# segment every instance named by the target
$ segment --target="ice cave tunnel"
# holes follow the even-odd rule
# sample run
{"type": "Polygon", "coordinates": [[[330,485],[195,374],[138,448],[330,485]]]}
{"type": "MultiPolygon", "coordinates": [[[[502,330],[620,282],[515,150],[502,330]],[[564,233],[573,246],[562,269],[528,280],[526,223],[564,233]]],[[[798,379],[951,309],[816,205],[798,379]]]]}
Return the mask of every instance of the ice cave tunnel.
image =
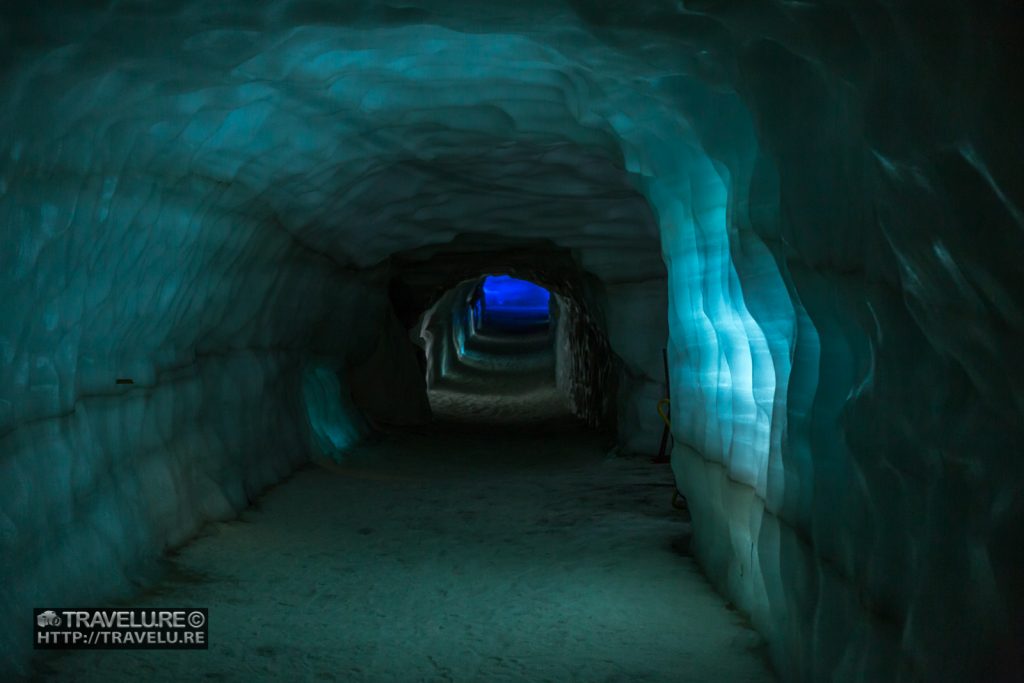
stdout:
{"type": "Polygon", "coordinates": [[[1024,681],[1024,148],[1024,6],[1016,0],[643,0],[222,0],[41,0],[0,6],[0,680],[689,681],[1024,681]],[[48,649],[59,629],[37,610],[207,608],[208,641],[203,649],[48,649]]]}

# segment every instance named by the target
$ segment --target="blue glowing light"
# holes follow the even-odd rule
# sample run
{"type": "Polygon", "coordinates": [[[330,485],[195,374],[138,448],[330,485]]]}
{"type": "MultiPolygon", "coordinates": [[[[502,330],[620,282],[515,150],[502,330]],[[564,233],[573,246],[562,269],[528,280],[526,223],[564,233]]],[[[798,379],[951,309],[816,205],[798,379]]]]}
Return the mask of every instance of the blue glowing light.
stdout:
{"type": "Polygon", "coordinates": [[[524,329],[548,325],[550,316],[550,294],[548,290],[533,283],[504,275],[486,277],[481,286],[478,298],[474,304],[474,313],[480,327],[494,326],[504,328],[524,329]]]}

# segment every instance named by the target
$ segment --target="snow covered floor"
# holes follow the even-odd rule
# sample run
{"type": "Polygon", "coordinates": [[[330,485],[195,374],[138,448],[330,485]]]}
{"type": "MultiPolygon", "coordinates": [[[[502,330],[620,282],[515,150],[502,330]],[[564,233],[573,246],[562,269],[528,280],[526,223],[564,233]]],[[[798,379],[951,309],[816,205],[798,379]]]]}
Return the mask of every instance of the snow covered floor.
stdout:
{"type": "Polygon", "coordinates": [[[517,424],[521,426],[535,426],[545,423],[574,422],[566,396],[552,383],[535,383],[517,388],[511,388],[505,383],[498,384],[492,391],[467,392],[463,382],[451,383],[445,380],[436,384],[428,393],[429,402],[435,418],[445,421],[493,425],[517,424]]]}
{"type": "Polygon", "coordinates": [[[45,679],[88,681],[532,681],[772,681],[759,652],[759,640],[704,579],[691,559],[680,552],[690,527],[670,506],[672,479],[668,468],[642,459],[606,458],[596,434],[572,427],[538,436],[521,429],[492,435],[442,428],[392,434],[358,449],[346,465],[310,465],[270,491],[236,521],[215,524],[169,559],[169,575],[132,605],[210,607],[209,651],[124,651],[52,653],[38,662],[45,679]]]}
{"type": "Polygon", "coordinates": [[[517,426],[521,428],[558,427],[575,422],[568,397],[555,385],[555,360],[548,340],[546,349],[541,343],[547,336],[470,336],[466,347],[479,351],[477,359],[471,362],[468,355],[454,360],[445,377],[435,383],[427,392],[432,414],[438,421],[490,426],[517,426]]]}

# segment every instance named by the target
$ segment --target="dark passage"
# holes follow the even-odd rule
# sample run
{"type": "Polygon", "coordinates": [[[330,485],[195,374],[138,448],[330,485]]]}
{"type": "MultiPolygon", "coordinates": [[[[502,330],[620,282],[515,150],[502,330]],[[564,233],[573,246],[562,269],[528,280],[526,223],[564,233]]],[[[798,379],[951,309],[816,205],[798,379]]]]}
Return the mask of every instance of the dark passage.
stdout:
{"type": "Polygon", "coordinates": [[[461,284],[445,296],[427,315],[421,333],[431,369],[427,375],[428,396],[434,419],[449,422],[501,427],[513,424],[533,429],[577,422],[573,399],[568,386],[571,381],[569,361],[574,350],[565,325],[558,322],[563,313],[548,290],[532,282],[503,275],[489,275],[461,284]]]}

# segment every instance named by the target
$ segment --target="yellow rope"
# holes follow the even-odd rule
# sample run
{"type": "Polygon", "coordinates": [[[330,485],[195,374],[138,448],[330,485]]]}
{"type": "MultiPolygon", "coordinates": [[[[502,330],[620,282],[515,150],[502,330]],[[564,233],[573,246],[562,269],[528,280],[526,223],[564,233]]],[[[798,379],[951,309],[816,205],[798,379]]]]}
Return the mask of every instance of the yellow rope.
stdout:
{"type": "Polygon", "coordinates": [[[658,401],[657,406],[657,411],[667,426],[671,428],[670,420],[667,414],[663,410],[663,405],[670,405],[670,398],[663,398],[658,401]]]}

